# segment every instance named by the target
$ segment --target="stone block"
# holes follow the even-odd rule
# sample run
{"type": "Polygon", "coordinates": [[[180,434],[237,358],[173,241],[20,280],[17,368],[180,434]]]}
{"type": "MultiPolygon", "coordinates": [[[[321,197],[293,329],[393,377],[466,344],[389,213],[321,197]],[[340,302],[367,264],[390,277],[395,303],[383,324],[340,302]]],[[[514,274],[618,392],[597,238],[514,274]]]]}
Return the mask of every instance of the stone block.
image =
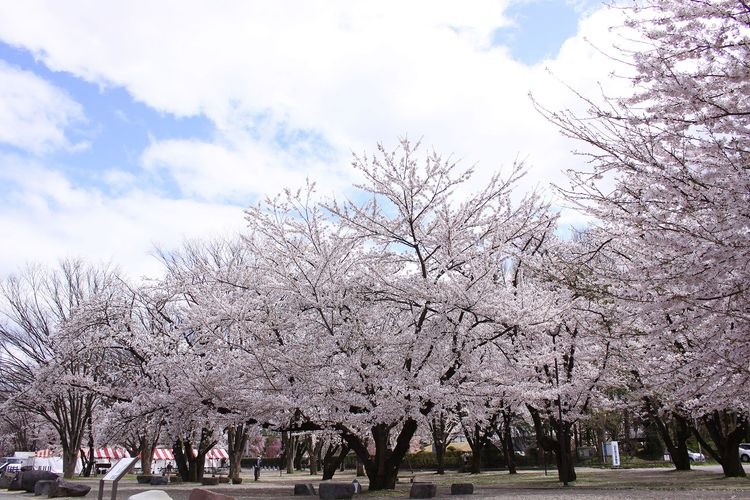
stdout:
{"type": "Polygon", "coordinates": [[[312,496],[316,495],[315,489],[313,484],[294,484],[294,496],[312,496]]]}
{"type": "Polygon", "coordinates": [[[422,483],[414,482],[411,487],[410,494],[410,498],[432,498],[436,496],[437,490],[437,485],[433,483],[422,483]]]}
{"type": "Polygon", "coordinates": [[[201,484],[205,486],[214,486],[219,484],[219,478],[217,477],[203,477],[201,480],[201,484]]]}
{"type": "Polygon", "coordinates": [[[136,477],[138,484],[151,484],[151,479],[153,476],[145,474],[140,474],[142,475],[137,475],[136,477]]]}
{"type": "Polygon", "coordinates": [[[234,497],[213,492],[206,489],[196,488],[191,491],[188,500],[235,500],[234,497]]]}
{"type": "Polygon", "coordinates": [[[56,484],[56,480],[41,480],[36,482],[34,489],[34,496],[45,496],[49,495],[51,487],[56,484]]]}
{"type": "Polygon", "coordinates": [[[41,480],[57,480],[59,476],[56,474],[48,471],[36,470],[31,470],[27,471],[20,472],[20,487],[27,492],[32,493],[34,492],[36,483],[41,480]]]}
{"type": "Polygon", "coordinates": [[[85,496],[91,491],[91,486],[85,485],[85,484],[58,479],[55,484],[50,486],[48,493],[48,498],[65,497],[80,497],[85,496]]]}
{"type": "Polygon", "coordinates": [[[318,487],[319,498],[331,500],[336,499],[351,499],[355,493],[355,486],[351,483],[321,482],[318,487]]]}
{"type": "Polygon", "coordinates": [[[165,476],[151,476],[150,483],[150,485],[157,486],[161,486],[168,485],[169,483],[169,478],[165,476]]]}
{"type": "Polygon", "coordinates": [[[451,486],[451,495],[472,495],[474,491],[474,485],[471,483],[453,483],[451,486]]]}

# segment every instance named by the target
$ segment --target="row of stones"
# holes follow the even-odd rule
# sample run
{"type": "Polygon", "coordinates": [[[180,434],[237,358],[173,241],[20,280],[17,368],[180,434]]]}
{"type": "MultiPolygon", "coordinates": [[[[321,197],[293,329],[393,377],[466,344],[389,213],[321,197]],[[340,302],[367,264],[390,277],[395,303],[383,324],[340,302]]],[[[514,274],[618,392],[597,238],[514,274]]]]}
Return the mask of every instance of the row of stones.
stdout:
{"type": "MultiPolygon", "coordinates": [[[[328,483],[324,482],[319,484],[318,495],[320,499],[351,499],[355,493],[359,493],[359,483],[328,483]]],[[[433,483],[422,483],[416,482],[412,484],[410,492],[410,498],[432,498],[436,496],[437,492],[437,485],[433,483]]],[[[475,487],[472,483],[455,483],[451,485],[451,495],[472,495],[475,487]]],[[[296,484],[294,488],[294,496],[314,496],[316,492],[313,484],[296,484]]]]}

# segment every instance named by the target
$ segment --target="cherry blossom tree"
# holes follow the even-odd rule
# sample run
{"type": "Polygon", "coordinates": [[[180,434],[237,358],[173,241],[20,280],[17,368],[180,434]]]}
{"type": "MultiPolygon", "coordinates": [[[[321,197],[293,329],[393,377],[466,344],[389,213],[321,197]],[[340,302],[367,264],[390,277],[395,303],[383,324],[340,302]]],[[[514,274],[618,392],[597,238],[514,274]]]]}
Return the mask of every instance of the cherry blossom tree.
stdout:
{"type": "Polygon", "coordinates": [[[557,461],[559,479],[564,483],[576,480],[571,444],[571,430],[577,422],[587,419],[592,408],[606,403],[606,391],[622,387],[623,335],[627,330],[629,323],[606,292],[606,284],[601,281],[597,270],[610,268],[614,265],[600,249],[601,241],[598,233],[593,231],[576,235],[568,241],[553,238],[536,260],[530,261],[526,279],[537,281],[540,287],[545,286],[554,294],[557,323],[545,329],[534,329],[521,336],[516,350],[517,364],[525,375],[525,384],[515,389],[523,393],[516,397],[524,402],[533,422],[540,448],[553,452],[557,461]]]}
{"type": "Polygon", "coordinates": [[[5,412],[22,411],[40,416],[55,429],[63,455],[63,474],[67,479],[73,476],[80,448],[89,428],[91,417],[98,400],[98,395],[76,386],[81,379],[97,379],[104,376],[102,355],[98,351],[75,357],[68,356],[63,338],[72,333],[77,326],[70,320],[79,305],[95,295],[105,302],[118,281],[114,270],[85,264],[81,261],[71,260],[62,262],[57,270],[31,266],[20,275],[8,277],[1,285],[3,319],[0,323],[0,357],[4,370],[0,385],[5,412]]]}
{"type": "Polygon", "coordinates": [[[428,415],[441,398],[451,398],[447,383],[474,361],[472,353],[504,336],[517,324],[546,321],[533,305],[535,295],[510,286],[507,272],[516,254],[535,240],[543,240],[553,224],[544,204],[532,195],[514,206],[509,195],[521,171],[516,167],[506,180],[496,176],[476,194],[456,200],[456,193],[472,172],[455,173],[455,165],[434,153],[420,159],[417,145],[403,139],[398,150],[391,152],[381,146],[376,157],[355,157],[353,164],[364,180],[354,201],[315,204],[313,190],[287,194],[248,210],[250,252],[259,258],[260,272],[268,278],[270,288],[264,295],[278,297],[291,313],[283,321],[283,352],[276,352],[276,362],[286,366],[295,400],[304,401],[299,421],[338,431],[363,463],[372,489],[393,488],[397,472],[422,415],[428,415]],[[363,439],[366,433],[376,452],[371,456],[363,439]]]}
{"type": "Polygon", "coordinates": [[[750,153],[750,80],[747,61],[750,57],[750,8],[744,0],[645,0],[628,9],[627,28],[636,32],[638,47],[621,55],[632,62],[634,95],[624,99],[607,99],[603,106],[588,100],[590,111],[581,117],[569,111],[551,112],[540,110],[567,135],[584,143],[591,168],[571,173],[573,187],[567,194],[597,219],[599,226],[610,235],[621,257],[618,277],[609,284],[608,292],[643,317],[641,333],[647,335],[651,353],[658,353],[671,379],[671,401],[683,403],[690,416],[711,428],[726,476],[744,476],[735,445],[747,429],[750,343],[746,334],[748,327],[748,272],[750,260],[748,197],[747,184],[750,153]]]}

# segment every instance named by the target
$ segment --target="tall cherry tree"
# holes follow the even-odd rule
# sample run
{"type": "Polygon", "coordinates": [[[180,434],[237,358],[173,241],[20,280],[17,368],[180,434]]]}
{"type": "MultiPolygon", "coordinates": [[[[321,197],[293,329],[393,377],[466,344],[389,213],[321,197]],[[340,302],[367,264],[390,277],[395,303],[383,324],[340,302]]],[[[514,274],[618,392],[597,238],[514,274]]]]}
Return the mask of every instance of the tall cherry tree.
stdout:
{"type": "Polygon", "coordinates": [[[118,279],[114,270],[90,265],[78,260],[62,261],[58,268],[29,267],[23,273],[7,278],[0,286],[3,303],[3,318],[0,322],[0,354],[4,375],[0,381],[4,412],[22,411],[37,415],[48,422],[56,431],[63,458],[63,474],[67,479],[73,476],[81,446],[87,434],[93,411],[99,399],[98,395],[77,386],[82,379],[95,380],[105,375],[102,352],[93,351],[74,357],[69,356],[64,338],[79,327],[72,319],[79,307],[94,296],[104,304],[117,288],[118,279]]]}
{"type": "Polygon", "coordinates": [[[722,446],[722,465],[727,476],[744,476],[735,445],[747,424],[750,371],[747,360],[750,355],[748,293],[750,261],[748,175],[750,160],[750,75],[747,62],[750,57],[750,8],[745,0],[645,0],[628,9],[627,27],[636,33],[638,48],[621,56],[632,61],[634,95],[625,99],[608,99],[603,106],[589,100],[589,112],[582,116],[568,111],[543,113],[569,136],[585,143],[591,168],[572,173],[573,187],[567,194],[595,217],[604,231],[609,233],[621,256],[618,279],[611,281],[608,291],[644,318],[640,331],[649,337],[654,352],[661,352],[676,382],[673,398],[687,403],[692,416],[708,424],[720,422],[731,429],[714,433],[717,439],[729,438],[722,446]]]}

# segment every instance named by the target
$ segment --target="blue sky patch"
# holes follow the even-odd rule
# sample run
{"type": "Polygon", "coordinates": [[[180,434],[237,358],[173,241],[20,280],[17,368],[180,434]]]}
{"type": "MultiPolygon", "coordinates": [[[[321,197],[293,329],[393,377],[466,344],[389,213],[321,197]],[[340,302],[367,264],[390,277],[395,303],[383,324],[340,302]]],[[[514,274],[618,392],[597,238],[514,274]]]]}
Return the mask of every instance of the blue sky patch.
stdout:
{"type": "Polygon", "coordinates": [[[534,65],[546,59],[555,57],[564,41],[576,34],[580,14],[579,9],[567,2],[551,0],[522,0],[511,5],[505,14],[514,21],[513,26],[498,29],[494,35],[493,45],[502,45],[508,47],[513,58],[527,65],[534,65]]]}
{"type": "MultiPolygon", "coordinates": [[[[27,52],[0,42],[0,59],[12,66],[31,72],[65,92],[71,99],[82,105],[85,121],[65,130],[73,143],[84,141],[90,144],[87,149],[72,151],[58,151],[45,155],[48,162],[56,164],[58,170],[63,170],[71,181],[80,185],[95,185],[107,193],[110,187],[103,179],[102,174],[107,171],[118,170],[140,175],[140,156],[149,143],[156,140],[177,139],[189,139],[210,140],[215,130],[211,121],[203,116],[187,117],[177,117],[157,111],[135,100],[121,87],[109,86],[101,87],[96,84],[87,82],[68,73],[52,71],[27,52]]],[[[17,154],[20,150],[0,143],[0,150],[17,154]]],[[[165,184],[161,187],[171,194],[176,194],[165,184]]]]}

